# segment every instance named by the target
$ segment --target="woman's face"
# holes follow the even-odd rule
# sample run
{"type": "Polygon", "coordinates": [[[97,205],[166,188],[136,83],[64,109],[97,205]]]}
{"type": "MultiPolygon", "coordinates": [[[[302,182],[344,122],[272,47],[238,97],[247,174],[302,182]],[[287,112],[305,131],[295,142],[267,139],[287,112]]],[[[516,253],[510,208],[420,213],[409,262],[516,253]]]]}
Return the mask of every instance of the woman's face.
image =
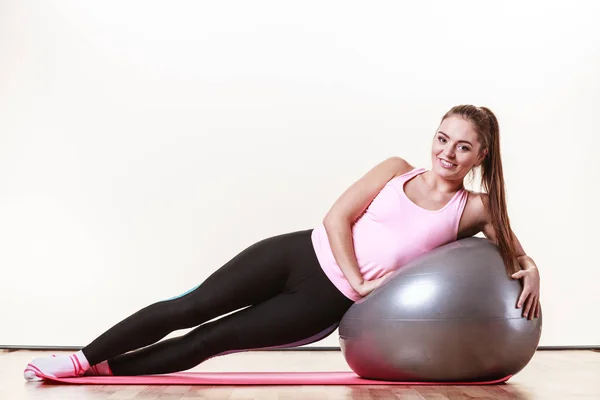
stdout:
{"type": "Polygon", "coordinates": [[[481,150],[481,146],[478,140],[478,136],[472,123],[460,117],[454,116],[449,117],[442,121],[434,137],[432,145],[432,171],[440,176],[450,180],[462,180],[474,166],[478,166],[481,162],[487,153],[487,150],[481,150]]]}

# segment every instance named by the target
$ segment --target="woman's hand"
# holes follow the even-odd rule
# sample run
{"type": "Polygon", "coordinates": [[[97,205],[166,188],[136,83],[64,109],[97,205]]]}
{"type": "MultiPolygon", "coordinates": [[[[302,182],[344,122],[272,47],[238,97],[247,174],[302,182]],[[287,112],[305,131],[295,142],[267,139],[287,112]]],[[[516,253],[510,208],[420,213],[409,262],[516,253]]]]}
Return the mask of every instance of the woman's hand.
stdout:
{"type": "Polygon", "coordinates": [[[368,281],[364,281],[359,285],[355,288],[354,288],[357,293],[363,297],[367,296],[370,293],[381,285],[394,271],[390,271],[381,277],[373,280],[368,281]]]}
{"type": "Polygon", "coordinates": [[[540,314],[540,309],[541,307],[539,302],[540,292],[540,278],[538,269],[535,267],[529,267],[531,268],[524,269],[517,272],[512,275],[512,279],[519,279],[523,278],[524,287],[517,304],[517,308],[521,308],[524,304],[523,316],[531,320],[533,318],[539,318],[540,314]]]}

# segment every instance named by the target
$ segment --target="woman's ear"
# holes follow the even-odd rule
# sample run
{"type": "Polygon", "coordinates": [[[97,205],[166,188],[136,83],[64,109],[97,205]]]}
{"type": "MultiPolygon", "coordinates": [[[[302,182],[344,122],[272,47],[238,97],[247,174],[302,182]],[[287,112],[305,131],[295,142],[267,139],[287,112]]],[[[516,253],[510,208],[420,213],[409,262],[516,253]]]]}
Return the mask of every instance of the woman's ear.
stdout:
{"type": "Polygon", "coordinates": [[[487,155],[488,153],[488,149],[486,148],[484,148],[480,153],[478,160],[477,159],[476,166],[478,167],[480,166],[487,155]]]}

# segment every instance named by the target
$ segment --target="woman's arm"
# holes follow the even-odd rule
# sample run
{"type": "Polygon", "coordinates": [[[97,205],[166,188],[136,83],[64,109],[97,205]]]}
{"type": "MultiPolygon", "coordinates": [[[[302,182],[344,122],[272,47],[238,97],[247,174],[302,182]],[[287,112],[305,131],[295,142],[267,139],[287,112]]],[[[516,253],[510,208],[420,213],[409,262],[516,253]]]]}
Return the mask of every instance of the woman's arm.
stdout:
{"type": "Polygon", "coordinates": [[[390,157],[374,167],[344,192],[332,206],[323,221],[334,257],[344,275],[350,284],[359,295],[365,296],[382,282],[384,277],[374,281],[366,282],[360,272],[358,263],[355,254],[352,233],[352,226],[387,183],[396,176],[409,171],[413,167],[400,157],[390,157]]]}
{"type": "MultiPolygon", "coordinates": [[[[527,255],[515,233],[511,231],[511,234],[513,241],[517,259],[521,268],[521,269],[525,270],[537,267],[533,259],[527,255]]],[[[489,219],[489,215],[486,211],[486,221],[483,226],[482,231],[487,238],[497,244],[496,238],[496,234],[492,224],[489,219]]]]}
{"type": "MultiPolygon", "coordinates": [[[[517,303],[517,308],[523,307],[523,316],[530,319],[539,317],[541,307],[539,303],[540,291],[540,280],[539,271],[536,264],[532,258],[527,255],[515,233],[511,231],[517,260],[522,269],[511,276],[515,279],[519,279],[523,278],[524,287],[517,303]]],[[[497,243],[495,230],[492,223],[487,207],[481,207],[482,233],[492,242],[497,243]]],[[[482,193],[482,203],[487,201],[487,195],[482,193]]]]}

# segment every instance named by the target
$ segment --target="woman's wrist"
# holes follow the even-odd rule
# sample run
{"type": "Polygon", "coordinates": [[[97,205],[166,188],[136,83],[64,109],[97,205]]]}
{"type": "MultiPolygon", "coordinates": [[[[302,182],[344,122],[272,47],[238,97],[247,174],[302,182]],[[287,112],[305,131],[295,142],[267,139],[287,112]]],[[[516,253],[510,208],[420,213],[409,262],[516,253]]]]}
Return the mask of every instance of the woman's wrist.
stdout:
{"type": "Polygon", "coordinates": [[[354,290],[359,293],[363,286],[364,282],[364,280],[356,280],[353,282],[351,282],[351,285],[354,290]]]}
{"type": "Polygon", "coordinates": [[[525,270],[536,269],[537,271],[537,266],[532,258],[526,255],[524,255],[517,258],[517,259],[521,268],[521,269],[525,270]]]}

